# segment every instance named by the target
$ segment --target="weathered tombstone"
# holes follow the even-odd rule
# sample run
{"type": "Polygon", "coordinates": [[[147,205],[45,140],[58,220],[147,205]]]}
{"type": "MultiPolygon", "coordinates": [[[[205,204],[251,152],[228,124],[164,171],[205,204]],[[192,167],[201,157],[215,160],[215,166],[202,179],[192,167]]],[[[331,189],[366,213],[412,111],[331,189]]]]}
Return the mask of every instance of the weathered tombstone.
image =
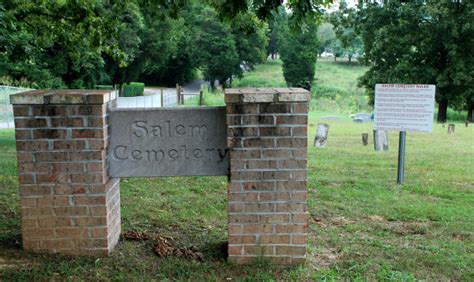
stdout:
{"type": "Polygon", "coordinates": [[[448,127],[448,134],[454,134],[455,128],[455,124],[449,124],[448,127]]]}
{"type": "Polygon", "coordinates": [[[363,133],[362,136],[362,142],[364,146],[367,146],[368,144],[368,133],[363,133]]]}
{"type": "Polygon", "coordinates": [[[329,126],[328,124],[320,123],[318,123],[317,128],[317,130],[313,146],[316,147],[322,148],[326,146],[327,142],[329,126]]]}
{"type": "Polygon", "coordinates": [[[340,117],[339,116],[329,115],[327,116],[321,116],[321,118],[319,119],[324,120],[340,120],[340,117]]]}
{"type": "Polygon", "coordinates": [[[374,150],[377,151],[388,151],[388,132],[383,130],[373,130],[374,140],[374,150]]]}

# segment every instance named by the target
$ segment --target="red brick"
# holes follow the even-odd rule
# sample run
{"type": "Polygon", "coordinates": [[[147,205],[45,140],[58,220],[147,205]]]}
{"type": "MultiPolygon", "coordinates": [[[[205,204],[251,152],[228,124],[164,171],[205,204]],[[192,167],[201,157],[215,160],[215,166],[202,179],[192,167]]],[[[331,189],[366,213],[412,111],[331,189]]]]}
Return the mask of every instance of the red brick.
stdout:
{"type": "Polygon", "coordinates": [[[260,236],[259,243],[264,244],[289,244],[290,242],[290,235],[281,235],[275,234],[277,235],[271,234],[273,235],[264,235],[260,236]]]}
{"type": "Polygon", "coordinates": [[[284,116],[278,115],[280,116],[276,116],[276,124],[280,124],[305,125],[307,124],[307,115],[297,116],[284,116]]]}
{"type": "Polygon", "coordinates": [[[55,140],[53,144],[54,151],[55,150],[74,150],[72,151],[82,150],[86,149],[86,141],[82,140],[55,140]]]}
{"type": "Polygon", "coordinates": [[[245,245],[243,249],[243,254],[254,255],[258,255],[256,256],[263,255],[273,255],[275,254],[273,246],[268,246],[264,245],[260,246],[256,246],[248,245],[250,246],[245,245]]]}
{"type": "Polygon", "coordinates": [[[33,118],[29,119],[21,118],[15,118],[15,128],[19,129],[20,128],[37,128],[46,127],[48,126],[47,119],[45,118],[33,118]]]}
{"type": "Polygon", "coordinates": [[[291,156],[291,151],[284,149],[274,148],[276,149],[262,150],[262,159],[283,159],[290,158],[291,156]]]}
{"type": "Polygon", "coordinates": [[[63,162],[69,160],[69,153],[67,152],[40,152],[35,154],[36,157],[36,161],[41,162],[63,162]]]}
{"type": "Polygon", "coordinates": [[[16,140],[32,140],[33,138],[33,130],[29,129],[16,129],[15,132],[15,136],[16,140]]]}
{"type": "Polygon", "coordinates": [[[305,138],[301,138],[296,137],[292,138],[277,138],[276,141],[276,146],[279,147],[290,147],[294,148],[299,147],[307,147],[307,139],[305,138]]]}
{"type": "Polygon", "coordinates": [[[20,174],[19,173],[18,178],[19,183],[24,184],[36,184],[35,175],[31,174],[20,174]]]}
{"type": "Polygon", "coordinates": [[[276,255],[298,255],[300,256],[305,255],[306,251],[306,247],[302,246],[276,246],[276,255]]]}
{"type": "Polygon", "coordinates": [[[292,105],[293,107],[292,112],[295,113],[307,113],[308,111],[308,104],[306,103],[296,103],[292,105]]]}
{"type": "Polygon", "coordinates": [[[291,134],[292,136],[296,136],[307,137],[307,127],[294,127],[292,128],[291,129],[291,134]]]}
{"type": "Polygon", "coordinates": [[[104,117],[88,117],[87,122],[87,126],[90,127],[101,127],[106,126],[106,118],[104,117]]]}
{"type": "Polygon", "coordinates": [[[228,255],[230,256],[234,255],[238,255],[242,254],[243,250],[243,247],[241,246],[235,246],[229,245],[228,248],[228,255]]]}
{"type": "Polygon", "coordinates": [[[259,216],[257,215],[243,215],[233,214],[229,214],[228,217],[229,223],[241,223],[239,224],[248,223],[254,223],[259,222],[259,216]]]}
{"type": "Polygon", "coordinates": [[[13,112],[15,117],[25,117],[30,116],[30,107],[28,106],[24,106],[14,105],[13,108],[13,112]]]}
{"type": "Polygon", "coordinates": [[[261,153],[262,154],[260,150],[231,150],[230,154],[230,158],[233,159],[257,159],[261,157],[261,153]]]}
{"type": "Polygon", "coordinates": [[[260,135],[261,136],[290,136],[291,132],[291,128],[289,127],[263,127],[259,129],[260,135]]]}
{"type": "Polygon", "coordinates": [[[277,104],[273,103],[270,103],[266,104],[260,104],[260,113],[290,113],[291,109],[291,104],[287,103],[283,103],[277,104]]]}
{"type": "Polygon", "coordinates": [[[247,169],[276,169],[277,167],[277,163],[276,161],[268,160],[249,160],[246,162],[247,166],[246,164],[247,169]]]}
{"type": "Polygon", "coordinates": [[[59,216],[55,217],[50,217],[40,218],[38,219],[38,223],[39,227],[47,227],[51,228],[56,227],[63,227],[72,226],[71,218],[69,217],[62,217],[59,216]]]}
{"type": "Polygon", "coordinates": [[[271,125],[275,124],[275,120],[273,116],[254,115],[250,115],[248,116],[242,116],[242,124],[245,125],[271,125]]]}
{"type": "Polygon", "coordinates": [[[53,127],[81,127],[85,126],[84,121],[85,120],[81,117],[62,117],[58,118],[53,118],[51,121],[52,128],[53,127]]]}
{"type": "Polygon", "coordinates": [[[260,111],[258,109],[259,105],[257,104],[233,104],[231,105],[227,105],[227,113],[230,114],[256,114],[260,111]]]}
{"type": "Polygon", "coordinates": [[[37,139],[66,139],[67,137],[67,130],[65,129],[38,129],[34,130],[34,138],[37,139]]]}
{"type": "Polygon", "coordinates": [[[57,236],[61,238],[70,238],[72,239],[79,238],[77,239],[86,238],[89,236],[88,229],[84,228],[81,228],[73,227],[71,228],[57,228],[56,231],[57,236]]]}
{"type": "Polygon", "coordinates": [[[31,141],[16,141],[16,147],[17,151],[44,151],[49,150],[49,141],[33,140],[31,141]]]}
{"type": "Polygon", "coordinates": [[[27,185],[21,185],[23,183],[20,183],[20,194],[22,196],[34,196],[51,195],[52,193],[52,186],[46,185],[31,185],[25,186],[27,185]]]}
{"type": "Polygon", "coordinates": [[[234,236],[230,235],[228,239],[229,240],[229,244],[255,244],[257,239],[255,235],[238,235],[234,236]]]}
{"type": "Polygon", "coordinates": [[[243,227],[243,233],[248,234],[268,233],[274,232],[273,231],[273,225],[271,224],[262,224],[258,223],[260,224],[244,224],[243,227]]]}
{"type": "Polygon", "coordinates": [[[77,139],[88,138],[102,138],[105,136],[104,133],[104,129],[73,129],[72,132],[72,137],[77,139]]]}
{"type": "Polygon", "coordinates": [[[278,212],[306,212],[307,208],[306,204],[304,203],[277,203],[275,206],[275,211],[278,212]]]}
{"type": "Polygon", "coordinates": [[[305,224],[286,224],[282,225],[280,224],[276,224],[275,227],[277,233],[292,233],[290,234],[299,233],[305,233],[307,228],[307,225],[305,224]]]}
{"type": "Polygon", "coordinates": [[[70,157],[72,162],[73,161],[78,161],[97,160],[105,160],[105,151],[101,150],[95,150],[93,151],[87,151],[71,152],[70,157]]]}
{"type": "Polygon", "coordinates": [[[273,181],[270,181],[266,182],[248,182],[243,184],[243,188],[244,190],[261,191],[270,191],[275,189],[275,182],[273,181]]]}

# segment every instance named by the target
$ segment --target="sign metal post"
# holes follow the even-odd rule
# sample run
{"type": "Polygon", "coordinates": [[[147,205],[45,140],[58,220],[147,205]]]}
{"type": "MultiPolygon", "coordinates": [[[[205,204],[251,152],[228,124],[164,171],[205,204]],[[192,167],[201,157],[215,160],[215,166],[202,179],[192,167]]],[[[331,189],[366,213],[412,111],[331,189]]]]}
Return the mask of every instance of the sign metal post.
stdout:
{"type": "Polygon", "coordinates": [[[404,174],[405,154],[406,135],[406,131],[400,131],[399,138],[399,145],[398,164],[397,183],[401,185],[404,181],[404,174]]]}
{"type": "Polygon", "coordinates": [[[401,185],[404,181],[405,148],[406,148],[406,131],[425,132],[432,132],[433,127],[434,111],[435,85],[413,84],[377,84],[375,88],[375,98],[374,109],[375,113],[374,130],[399,131],[399,147],[398,164],[397,183],[401,185]]]}

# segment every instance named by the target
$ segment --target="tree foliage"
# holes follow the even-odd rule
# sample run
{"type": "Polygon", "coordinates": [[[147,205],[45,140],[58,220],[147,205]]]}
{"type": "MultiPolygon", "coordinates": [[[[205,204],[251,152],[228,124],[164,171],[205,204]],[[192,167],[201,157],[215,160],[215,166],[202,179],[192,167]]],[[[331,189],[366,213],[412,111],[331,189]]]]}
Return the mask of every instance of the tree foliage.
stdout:
{"type": "Polygon", "coordinates": [[[279,46],[282,62],[283,60],[283,74],[286,82],[289,87],[301,87],[310,90],[314,80],[316,59],[317,59],[318,51],[317,26],[316,22],[309,23],[304,31],[300,30],[296,31],[289,28],[287,15],[282,11],[277,19],[279,28],[279,46]]]}
{"type": "Polygon", "coordinates": [[[362,37],[365,48],[364,62],[371,66],[370,70],[361,78],[360,83],[368,89],[373,100],[373,90],[376,83],[418,83],[435,84],[437,88],[436,99],[439,105],[438,116],[438,121],[445,122],[448,104],[452,105],[461,104],[469,108],[468,101],[472,101],[474,85],[474,22],[474,3],[470,1],[437,0],[411,1],[391,0],[381,4],[373,2],[359,4],[359,9],[357,21],[358,31],[362,37]]]}
{"type": "Polygon", "coordinates": [[[334,33],[335,31],[336,39],[332,43],[333,48],[337,51],[334,52],[335,57],[346,56],[348,57],[350,63],[353,57],[358,55],[362,55],[363,51],[363,44],[360,35],[356,32],[357,16],[355,9],[352,9],[348,7],[345,1],[342,1],[338,11],[331,13],[328,17],[329,22],[333,25],[334,33]]]}

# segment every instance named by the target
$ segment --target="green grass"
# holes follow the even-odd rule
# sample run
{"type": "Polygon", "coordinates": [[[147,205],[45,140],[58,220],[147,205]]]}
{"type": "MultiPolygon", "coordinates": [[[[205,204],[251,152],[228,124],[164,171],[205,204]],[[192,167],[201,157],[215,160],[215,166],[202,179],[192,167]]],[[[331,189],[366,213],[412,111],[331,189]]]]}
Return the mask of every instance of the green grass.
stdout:
{"type": "MultiPolygon", "coordinates": [[[[356,112],[363,111],[371,111],[371,107],[367,105],[368,100],[363,89],[357,87],[357,78],[363,74],[368,68],[356,64],[336,63],[321,58],[316,65],[315,78],[312,88],[312,100],[310,104],[311,110],[320,112],[345,115],[356,112]]],[[[286,87],[282,69],[282,62],[279,60],[270,61],[265,64],[257,66],[255,70],[245,74],[243,78],[234,82],[233,87],[286,87]]]]}
{"type": "MultiPolygon", "coordinates": [[[[306,265],[295,267],[277,267],[263,262],[249,266],[235,266],[226,262],[223,247],[226,241],[227,194],[225,177],[180,177],[123,179],[121,185],[122,227],[124,231],[136,230],[162,236],[172,236],[179,247],[194,246],[205,254],[203,263],[175,257],[160,259],[152,253],[152,242],[121,241],[109,258],[74,258],[51,255],[27,253],[21,250],[19,197],[16,170],[14,131],[0,130],[0,280],[63,279],[124,279],[224,280],[228,278],[243,280],[332,280],[336,279],[407,280],[419,279],[438,280],[474,280],[474,220],[474,176],[474,127],[465,128],[463,124],[457,124],[455,135],[447,135],[446,129],[437,124],[433,133],[419,134],[409,133],[407,138],[406,183],[402,186],[396,185],[397,137],[395,133],[390,134],[390,151],[385,153],[374,152],[370,145],[365,147],[361,145],[361,132],[371,132],[371,125],[345,122],[330,122],[329,145],[323,149],[309,148],[309,210],[312,218],[309,223],[309,251],[306,265]]],[[[309,144],[314,137],[318,115],[310,113],[309,144]]]]}

